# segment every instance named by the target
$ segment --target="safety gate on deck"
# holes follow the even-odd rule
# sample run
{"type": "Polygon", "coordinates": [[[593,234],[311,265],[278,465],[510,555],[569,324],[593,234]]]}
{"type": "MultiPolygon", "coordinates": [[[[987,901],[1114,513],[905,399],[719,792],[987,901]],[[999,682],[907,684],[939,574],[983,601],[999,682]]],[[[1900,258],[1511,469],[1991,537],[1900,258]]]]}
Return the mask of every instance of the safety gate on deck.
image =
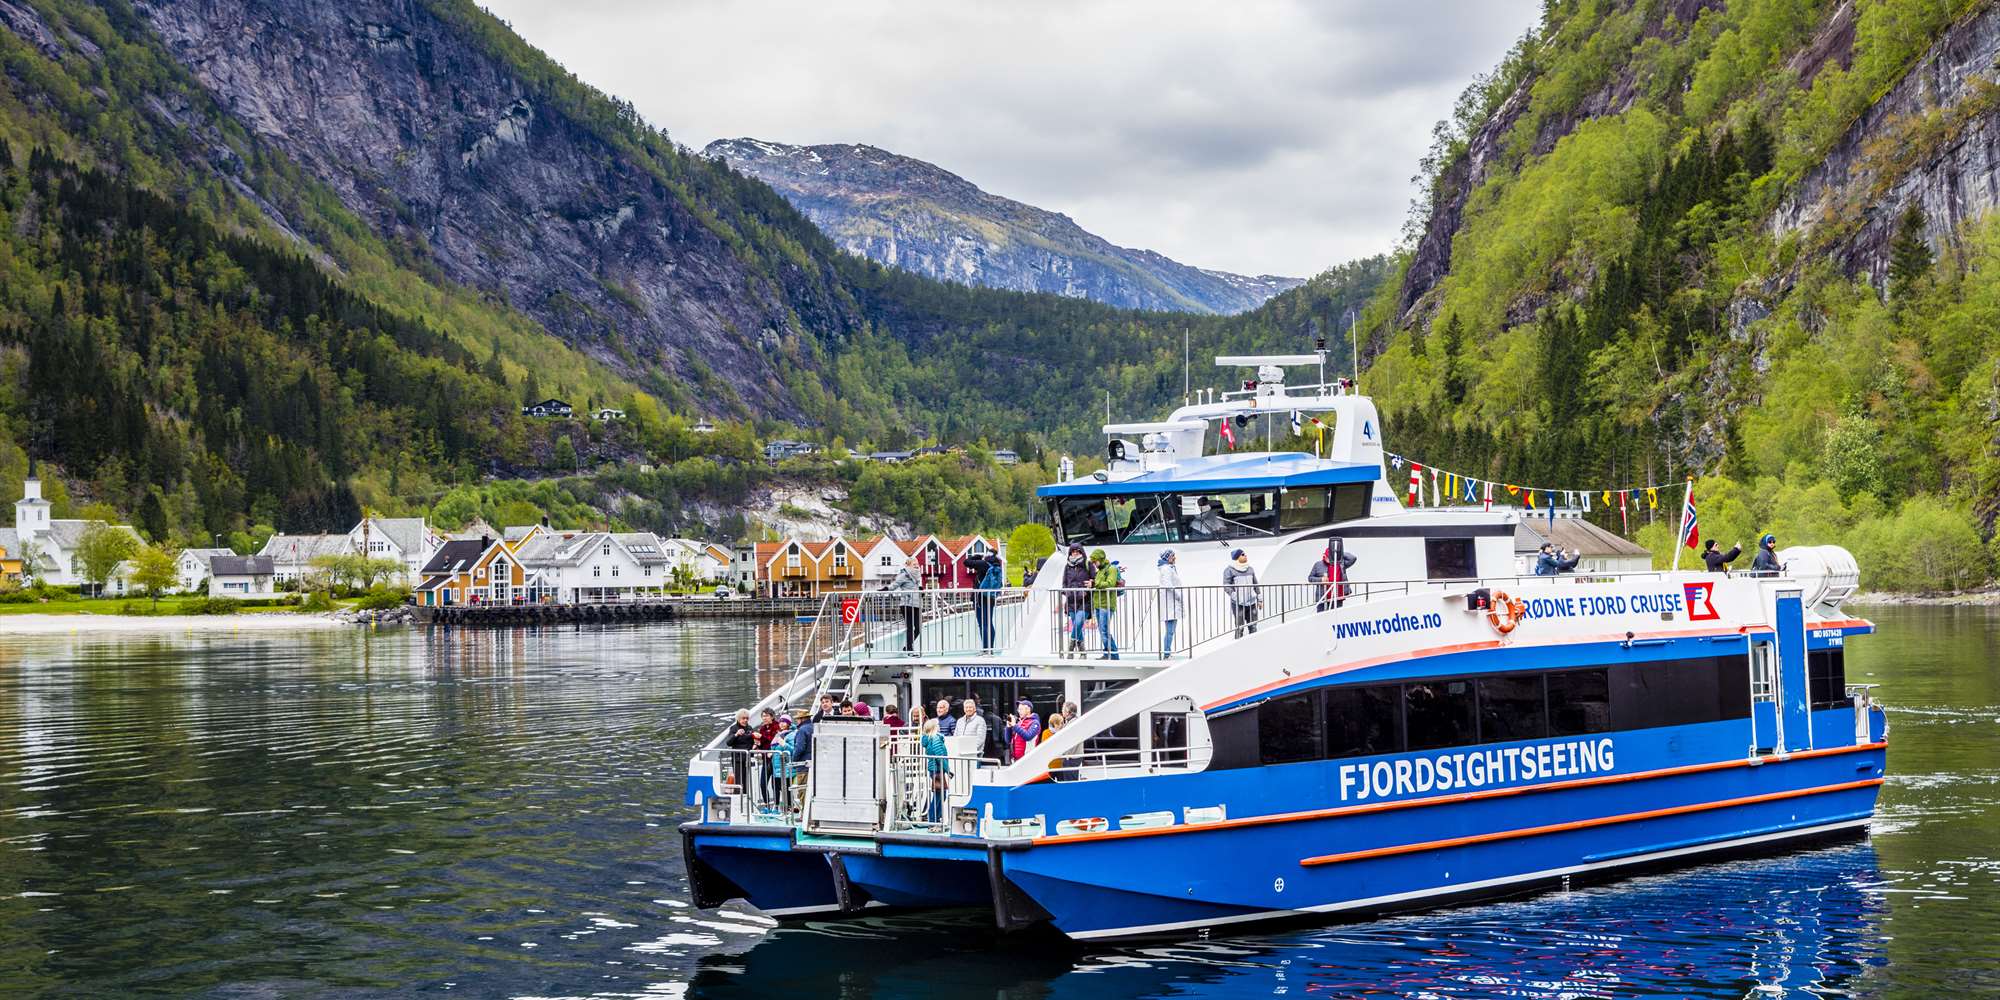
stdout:
{"type": "Polygon", "coordinates": [[[815,724],[809,788],[806,805],[806,827],[810,831],[839,832],[873,831],[879,829],[884,807],[886,775],[880,748],[888,728],[871,722],[826,720],[815,724]]]}

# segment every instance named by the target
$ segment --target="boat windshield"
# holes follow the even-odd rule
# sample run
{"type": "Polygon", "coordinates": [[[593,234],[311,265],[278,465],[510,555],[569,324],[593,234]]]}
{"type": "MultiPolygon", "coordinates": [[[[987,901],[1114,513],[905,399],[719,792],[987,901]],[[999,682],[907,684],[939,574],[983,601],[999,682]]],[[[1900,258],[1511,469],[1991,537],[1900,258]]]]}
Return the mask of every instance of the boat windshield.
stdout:
{"type": "Polygon", "coordinates": [[[1145,544],[1265,537],[1367,516],[1371,484],[1359,484],[1203,493],[1073,497],[1057,498],[1050,502],[1050,512],[1064,544],[1096,545],[1145,544]]]}

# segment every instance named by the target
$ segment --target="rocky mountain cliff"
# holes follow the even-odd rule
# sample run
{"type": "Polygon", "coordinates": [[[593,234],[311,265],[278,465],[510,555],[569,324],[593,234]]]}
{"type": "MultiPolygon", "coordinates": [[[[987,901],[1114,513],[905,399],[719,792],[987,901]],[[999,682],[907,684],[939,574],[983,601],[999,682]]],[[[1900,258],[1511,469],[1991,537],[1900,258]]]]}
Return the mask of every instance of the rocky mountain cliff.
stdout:
{"type": "Polygon", "coordinates": [[[837,337],[860,322],[855,305],[820,261],[782,250],[787,214],[758,203],[758,190],[652,134],[622,105],[610,117],[564,73],[464,4],[418,0],[361,0],[333,5],[277,0],[139,0],[134,8],[158,39],[236,121],[326,185],[370,228],[446,281],[480,290],[533,318],[543,328],[632,379],[700,384],[747,412],[798,414],[782,369],[812,351],[798,342],[837,337]]]}
{"type": "Polygon", "coordinates": [[[1058,294],[1128,308],[1232,314],[1252,309],[1279,293],[1303,284],[1301,279],[1265,275],[1252,277],[1184,265],[1152,251],[1120,247],[1081,228],[1067,216],[991,194],[936,165],[865,145],[799,146],[741,138],[711,142],[702,153],[772,186],[844,249],[877,262],[929,277],[983,287],[1058,294]]]}

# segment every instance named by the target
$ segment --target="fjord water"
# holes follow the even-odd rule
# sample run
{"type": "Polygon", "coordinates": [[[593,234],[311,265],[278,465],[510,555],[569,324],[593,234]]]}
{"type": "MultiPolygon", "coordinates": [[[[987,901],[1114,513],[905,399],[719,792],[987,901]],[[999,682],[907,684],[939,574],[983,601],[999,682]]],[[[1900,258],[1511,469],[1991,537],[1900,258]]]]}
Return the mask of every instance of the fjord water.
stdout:
{"type": "Polygon", "coordinates": [[[1882,632],[1849,648],[1849,680],[1880,683],[1891,721],[1890,777],[1868,842],[1713,865],[1521,900],[1368,923],[1086,951],[1040,936],[996,938],[975,913],[888,917],[780,929],[743,907],[705,913],[689,907],[676,830],[685,760],[730,711],[786,675],[799,637],[792,625],[704,622],[617,629],[0,638],[0,996],[174,994],[237,996],[650,996],[1019,998],[1084,996],[1741,997],[1998,995],[2000,986],[2000,612],[1995,609],[1867,608],[1882,632]]]}

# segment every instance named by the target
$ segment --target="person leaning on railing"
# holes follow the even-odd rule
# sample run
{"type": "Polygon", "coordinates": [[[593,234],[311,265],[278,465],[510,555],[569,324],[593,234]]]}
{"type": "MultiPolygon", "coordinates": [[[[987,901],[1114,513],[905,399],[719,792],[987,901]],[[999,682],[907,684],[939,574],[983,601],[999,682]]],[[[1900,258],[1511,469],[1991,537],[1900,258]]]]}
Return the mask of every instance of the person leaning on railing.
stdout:
{"type": "Polygon", "coordinates": [[[1257,574],[1250,565],[1245,550],[1237,549],[1230,554],[1232,561],[1224,567],[1222,582],[1231,606],[1237,639],[1257,631],[1258,610],[1262,603],[1257,574]]]}

